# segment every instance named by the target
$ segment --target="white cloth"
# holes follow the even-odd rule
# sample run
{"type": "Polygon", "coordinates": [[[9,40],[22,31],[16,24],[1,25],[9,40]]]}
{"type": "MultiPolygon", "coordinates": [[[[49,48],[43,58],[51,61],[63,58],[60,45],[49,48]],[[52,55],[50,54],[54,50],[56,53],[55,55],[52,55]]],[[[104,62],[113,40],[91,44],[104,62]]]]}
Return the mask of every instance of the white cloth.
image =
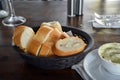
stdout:
{"type": "Polygon", "coordinates": [[[92,21],[93,27],[98,28],[120,28],[120,23],[119,25],[111,26],[106,26],[96,23],[98,22],[93,21],[93,23],[92,21]]]}
{"type": "Polygon", "coordinates": [[[75,70],[84,80],[92,80],[85,71],[83,67],[83,61],[79,62],[79,63],[72,66],[71,68],[75,70]]]}

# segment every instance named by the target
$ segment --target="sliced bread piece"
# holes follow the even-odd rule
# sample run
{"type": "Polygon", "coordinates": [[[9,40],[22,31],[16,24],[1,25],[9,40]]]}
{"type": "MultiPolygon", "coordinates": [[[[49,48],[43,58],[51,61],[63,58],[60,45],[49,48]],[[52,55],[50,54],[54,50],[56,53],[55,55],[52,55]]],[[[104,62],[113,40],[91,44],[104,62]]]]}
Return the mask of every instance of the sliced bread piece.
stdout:
{"type": "Polygon", "coordinates": [[[14,30],[13,34],[14,36],[18,34],[19,33],[24,31],[25,27],[29,27],[27,26],[21,25],[23,26],[17,26],[14,30]]]}
{"type": "Polygon", "coordinates": [[[85,49],[86,45],[86,44],[81,38],[77,37],[70,37],[62,39],[61,39],[57,41],[53,49],[54,53],[58,56],[68,56],[76,54],[81,52],[85,49]]]}
{"type": "Polygon", "coordinates": [[[23,50],[26,51],[27,48],[29,43],[35,34],[35,33],[32,28],[31,28],[27,26],[19,26],[14,29],[14,30],[12,39],[14,44],[15,45],[19,47],[23,50]]]}
{"type": "Polygon", "coordinates": [[[52,42],[45,42],[42,46],[40,52],[39,51],[39,56],[44,57],[48,57],[50,52],[51,52],[53,44],[52,42]]]}
{"type": "Polygon", "coordinates": [[[53,21],[49,22],[44,22],[40,25],[43,26],[48,26],[53,28],[57,28],[60,32],[62,32],[62,28],[60,23],[57,21],[53,21]]]}
{"type": "Polygon", "coordinates": [[[46,26],[41,26],[36,33],[36,34],[33,38],[29,44],[27,49],[28,53],[33,54],[31,55],[36,55],[37,56],[43,43],[47,40],[53,30],[53,28],[46,26]]]}
{"type": "Polygon", "coordinates": [[[52,48],[53,46],[60,37],[61,36],[61,32],[56,28],[54,28],[54,29],[51,33],[46,42],[43,44],[39,53],[39,56],[47,57],[50,56],[54,56],[54,54],[52,50],[52,48]]]}

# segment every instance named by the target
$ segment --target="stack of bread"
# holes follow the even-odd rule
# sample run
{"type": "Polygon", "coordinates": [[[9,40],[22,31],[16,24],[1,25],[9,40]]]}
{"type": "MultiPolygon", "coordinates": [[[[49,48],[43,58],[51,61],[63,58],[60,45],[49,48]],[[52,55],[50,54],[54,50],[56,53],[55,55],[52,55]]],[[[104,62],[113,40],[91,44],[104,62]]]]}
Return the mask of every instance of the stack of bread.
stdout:
{"type": "Polygon", "coordinates": [[[72,37],[67,34],[67,33],[63,31],[61,26],[59,22],[58,21],[55,21],[51,22],[44,22],[39,26],[41,27],[37,30],[36,34],[31,27],[23,26],[19,26],[15,28],[12,39],[14,44],[15,45],[19,47],[21,49],[26,53],[36,56],[46,57],[55,56],[68,56],[76,54],[81,52],[85,49],[86,45],[86,43],[80,38],[76,36],[72,36],[72,37]]]}

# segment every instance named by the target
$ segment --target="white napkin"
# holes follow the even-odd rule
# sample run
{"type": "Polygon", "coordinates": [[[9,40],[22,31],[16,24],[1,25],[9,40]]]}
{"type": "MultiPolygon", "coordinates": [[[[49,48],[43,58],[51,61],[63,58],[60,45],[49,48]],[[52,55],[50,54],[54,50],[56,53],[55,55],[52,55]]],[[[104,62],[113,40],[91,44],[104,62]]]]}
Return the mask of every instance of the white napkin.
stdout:
{"type": "Polygon", "coordinates": [[[85,71],[83,67],[83,60],[77,64],[73,65],[71,68],[75,70],[84,80],[92,80],[85,71]]]}
{"type": "Polygon", "coordinates": [[[92,22],[93,26],[93,27],[98,28],[120,28],[120,23],[119,25],[111,26],[105,26],[98,23],[94,21],[92,22]]]}

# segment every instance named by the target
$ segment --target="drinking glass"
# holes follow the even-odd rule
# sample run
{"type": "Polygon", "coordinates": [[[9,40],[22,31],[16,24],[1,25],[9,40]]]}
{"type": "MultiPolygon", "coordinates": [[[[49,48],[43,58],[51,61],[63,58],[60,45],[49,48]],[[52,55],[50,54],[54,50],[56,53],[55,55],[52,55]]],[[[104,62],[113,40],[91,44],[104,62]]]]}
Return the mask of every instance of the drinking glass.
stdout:
{"type": "Polygon", "coordinates": [[[17,26],[22,24],[26,22],[26,18],[25,18],[21,16],[16,16],[15,13],[13,5],[13,0],[7,0],[9,8],[10,13],[9,16],[2,20],[3,25],[11,27],[17,26]]]}

